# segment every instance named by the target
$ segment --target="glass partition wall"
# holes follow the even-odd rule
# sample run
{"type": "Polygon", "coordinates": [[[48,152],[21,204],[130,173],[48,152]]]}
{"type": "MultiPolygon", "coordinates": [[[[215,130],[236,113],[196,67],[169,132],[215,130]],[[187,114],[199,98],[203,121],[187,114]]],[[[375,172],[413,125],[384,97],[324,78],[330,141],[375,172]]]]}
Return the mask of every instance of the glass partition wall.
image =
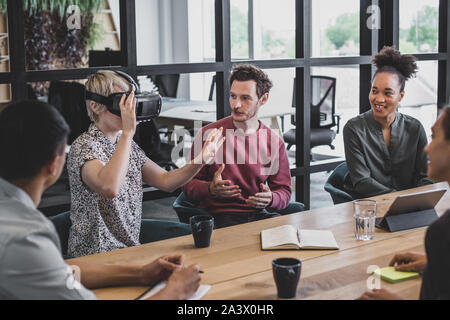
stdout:
{"type": "MultiPolygon", "coordinates": [[[[212,105],[216,120],[229,115],[229,73],[234,64],[250,62],[264,69],[274,81],[270,107],[286,111],[269,124],[278,127],[283,137],[293,129],[293,143],[289,149],[296,200],[305,203],[309,209],[313,196],[321,189],[330,171],[343,161],[342,129],[348,119],[369,109],[368,97],[373,71],[371,64],[372,55],[386,45],[394,45],[403,52],[413,54],[418,58],[420,69],[417,78],[409,82],[402,111],[418,118],[427,128],[436,117],[439,108],[449,103],[450,89],[450,65],[449,0],[278,0],[108,0],[86,1],[65,1],[65,6],[52,12],[28,0],[7,0],[1,9],[0,30],[2,53],[0,76],[1,101],[19,100],[34,94],[44,100],[47,88],[52,81],[76,81],[81,83],[91,74],[102,68],[122,70],[152,87],[164,78],[177,79],[176,96],[167,91],[167,99],[203,100],[212,105]],[[331,145],[316,145],[313,133],[317,122],[312,111],[323,87],[333,87],[334,109],[325,121],[330,121],[333,115],[339,116],[339,133],[337,125],[330,129],[336,132],[331,145]],[[31,45],[37,39],[51,39],[50,49],[31,45]],[[31,19],[43,23],[39,34],[32,26],[31,19]],[[44,23],[64,24],[54,29],[44,23]],[[320,184],[311,186],[311,180],[322,179],[320,184]]],[[[331,111],[331,102],[325,107],[331,111]]]]}

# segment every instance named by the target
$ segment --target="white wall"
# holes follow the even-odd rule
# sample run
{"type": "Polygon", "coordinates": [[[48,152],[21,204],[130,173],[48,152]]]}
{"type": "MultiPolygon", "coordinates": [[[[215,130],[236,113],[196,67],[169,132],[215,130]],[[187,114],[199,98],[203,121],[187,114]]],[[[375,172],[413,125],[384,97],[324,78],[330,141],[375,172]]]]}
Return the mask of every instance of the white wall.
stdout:
{"type": "MultiPolygon", "coordinates": [[[[136,31],[137,59],[138,65],[146,65],[202,62],[206,56],[212,55],[210,34],[214,27],[212,22],[214,17],[209,17],[210,21],[204,21],[204,16],[212,11],[210,2],[206,3],[201,0],[136,0],[136,31]]],[[[177,96],[185,98],[206,99],[208,95],[212,74],[181,74],[179,84],[177,96]],[[195,87],[191,88],[190,83],[195,83],[195,87]]],[[[119,17],[119,11],[118,0],[111,0],[111,6],[114,17],[119,17]],[[117,5],[112,4],[117,1],[117,5]]]]}
{"type": "Polygon", "coordinates": [[[161,46],[159,42],[160,34],[160,22],[159,18],[160,12],[160,0],[136,0],[136,34],[137,56],[137,61],[138,65],[143,65],[158,64],[160,60],[160,51],[161,46]]]}
{"type": "MultiPolygon", "coordinates": [[[[172,26],[172,45],[173,49],[172,56],[172,63],[185,63],[189,62],[189,35],[188,10],[188,0],[171,0],[172,4],[171,20],[172,26]]],[[[179,82],[177,96],[179,97],[190,98],[190,79],[188,74],[182,74],[179,82]]],[[[168,0],[160,0],[164,2],[168,0]]]]}

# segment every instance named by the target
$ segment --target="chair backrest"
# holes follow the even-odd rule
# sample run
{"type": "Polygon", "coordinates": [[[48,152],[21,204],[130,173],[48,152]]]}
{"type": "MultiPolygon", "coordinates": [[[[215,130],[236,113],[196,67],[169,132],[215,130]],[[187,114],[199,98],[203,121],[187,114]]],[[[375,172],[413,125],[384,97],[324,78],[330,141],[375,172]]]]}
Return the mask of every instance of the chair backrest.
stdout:
{"type": "MultiPolygon", "coordinates": [[[[337,125],[336,124],[334,115],[335,111],[336,78],[324,76],[311,76],[311,128],[330,128],[337,125]]],[[[292,107],[296,108],[296,80],[294,77],[294,82],[292,103],[292,107]]],[[[296,126],[296,114],[294,113],[291,117],[291,123],[296,126]]]]}
{"type": "Polygon", "coordinates": [[[329,128],[336,125],[334,116],[335,112],[336,78],[324,76],[311,76],[311,128],[329,128]]]}
{"type": "Polygon", "coordinates": [[[48,98],[48,103],[52,105],[57,109],[58,109],[70,127],[70,133],[68,139],[69,146],[79,135],[87,130],[91,122],[87,113],[85,98],[85,88],[82,84],[74,82],[52,81],[50,84],[48,98]]]}
{"type": "Polygon", "coordinates": [[[341,190],[344,184],[345,178],[349,171],[346,162],[343,162],[335,168],[335,169],[329,177],[327,181],[328,182],[333,186],[341,190]]]}
{"type": "Polygon", "coordinates": [[[210,89],[209,96],[208,100],[211,101],[215,100],[214,99],[214,95],[216,84],[216,75],[213,75],[210,89]]]}
{"type": "Polygon", "coordinates": [[[119,50],[112,50],[109,48],[105,48],[105,50],[89,50],[88,54],[89,58],[89,67],[94,67],[115,66],[122,66],[122,52],[119,50]]]}
{"type": "Polygon", "coordinates": [[[174,202],[172,206],[176,212],[181,223],[189,223],[189,217],[197,215],[209,215],[209,213],[203,209],[197,208],[198,203],[189,199],[182,191],[174,202]]]}
{"type": "Polygon", "coordinates": [[[27,84],[27,98],[33,100],[37,100],[37,96],[32,87],[30,84],[27,84]]]}
{"type": "Polygon", "coordinates": [[[70,229],[72,224],[70,218],[70,211],[68,211],[49,218],[53,223],[58,234],[60,241],[61,245],[62,253],[65,257],[67,254],[68,246],[68,242],[70,229]]]}
{"type": "MultiPolygon", "coordinates": [[[[293,92],[292,99],[292,108],[296,109],[296,87],[297,89],[296,82],[296,78],[294,78],[293,92]]],[[[295,126],[296,124],[296,112],[294,112],[291,116],[291,124],[295,126]]]]}
{"type": "Polygon", "coordinates": [[[329,177],[326,182],[324,188],[328,192],[329,192],[332,198],[334,205],[347,202],[353,200],[353,197],[345,191],[344,191],[343,187],[345,179],[348,174],[348,170],[347,163],[343,162],[335,168],[335,169],[329,177]]]}
{"type": "Polygon", "coordinates": [[[136,132],[133,139],[145,153],[147,157],[148,157],[157,163],[159,156],[161,143],[161,139],[155,120],[151,118],[151,120],[141,123],[136,127],[136,132]]]}
{"type": "Polygon", "coordinates": [[[178,86],[180,75],[181,74],[165,74],[163,75],[154,75],[150,76],[153,82],[158,88],[159,94],[164,97],[171,97],[176,98],[177,94],[178,86]]]}
{"type": "Polygon", "coordinates": [[[161,141],[160,133],[157,125],[155,120],[151,119],[150,121],[143,122],[136,127],[136,132],[133,139],[140,148],[145,152],[146,156],[154,162],[168,171],[177,168],[176,164],[172,160],[172,150],[175,146],[161,141]]]}

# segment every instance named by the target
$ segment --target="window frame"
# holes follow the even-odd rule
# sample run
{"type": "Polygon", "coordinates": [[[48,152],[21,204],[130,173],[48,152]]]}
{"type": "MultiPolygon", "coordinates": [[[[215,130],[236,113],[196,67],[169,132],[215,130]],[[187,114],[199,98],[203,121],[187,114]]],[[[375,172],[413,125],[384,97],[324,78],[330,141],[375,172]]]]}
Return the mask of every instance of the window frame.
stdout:
{"type": "MultiPolygon", "coordinates": [[[[242,62],[250,62],[262,68],[295,68],[297,83],[296,107],[297,122],[303,130],[296,130],[297,145],[296,150],[296,167],[291,170],[291,174],[296,177],[296,200],[305,204],[306,208],[310,208],[310,174],[319,172],[332,170],[344,160],[330,160],[311,163],[309,155],[310,145],[310,96],[304,93],[310,92],[311,66],[360,65],[360,71],[360,113],[367,111],[369,106],[368,95],[370,84],[374,71],[371,61],[373,55],[385,45],[399,46],[399,0],[360,0],[360,55],[355,57],[311,57],[311,4],[313,0],[296,0],[295,18],[296,32],[296,59],[260,60],[231,60],[230,13],[230,0],[215,0],[215,24],[216,62],[151,65],[137,66],[135,0],[120,0],[120,35],[122,58],[122,66],[115,67],[38,71],[26,71],[25,64],[24,29],[23,19],[8,19],[10,57],[10,72],[0,74],[0,84],[11,83],[12,101],[26,97],[27,93],[26,86],[27,82],[79,79],[83,79],[102,69],[112,69],[126,72],[135,78],[140,75],[180,73],[216,72],[216,86],[217,119],[229,116],[230,112],[228,108],[229,86],[228,80],[232,66],[242,62]],[[370,15],[366,9],[372,5],[379,5],[381,16],[381,30],[369,30],[365,24],[370,15]]],[[[446,31],[450,28],[450,0],[439,0],[439,53],[415,54],[419,61],[438,60],[438,92],[437,107],[441,108],[450,103],[450,33],[446,31]]],[[[23,1],[7,0],[7,9],[8,17],[17,17],[23,14],[23,1]]],[[[253,0],[249,0],[249,13],[252,7],[253,0]]]]}

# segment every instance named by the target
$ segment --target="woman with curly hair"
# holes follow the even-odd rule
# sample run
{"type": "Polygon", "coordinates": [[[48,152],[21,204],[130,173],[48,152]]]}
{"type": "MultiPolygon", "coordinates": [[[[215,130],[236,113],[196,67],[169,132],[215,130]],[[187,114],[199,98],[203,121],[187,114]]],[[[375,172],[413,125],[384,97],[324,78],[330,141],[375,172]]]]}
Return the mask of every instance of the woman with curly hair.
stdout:
{"type": "Polygon", "coordinates": [[[423,125],[416,119],[398,112],[398,107],[405,94],[405,82],[414,76],[418,68],[413,55],[404,55],[391,47],[384,47],[379,53],[374,56],[373,62],[377,69],[373,79],[371,91],[369,95],[371,110],[349,120],[344,129],[344,139],[346,159],[349,171],[344,183],[344,189],[357,198],[363,198],[402,190],[433,183],[427,176],[427,159],[423,149],[428,144],[423,125]]]}

